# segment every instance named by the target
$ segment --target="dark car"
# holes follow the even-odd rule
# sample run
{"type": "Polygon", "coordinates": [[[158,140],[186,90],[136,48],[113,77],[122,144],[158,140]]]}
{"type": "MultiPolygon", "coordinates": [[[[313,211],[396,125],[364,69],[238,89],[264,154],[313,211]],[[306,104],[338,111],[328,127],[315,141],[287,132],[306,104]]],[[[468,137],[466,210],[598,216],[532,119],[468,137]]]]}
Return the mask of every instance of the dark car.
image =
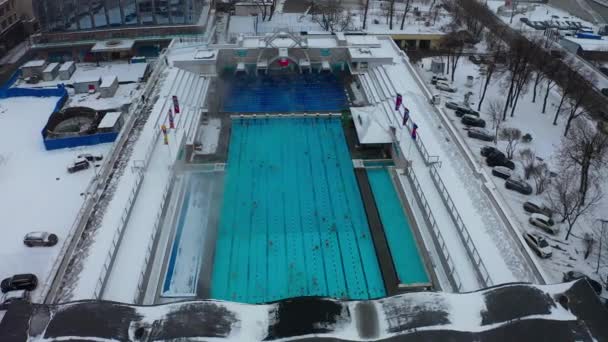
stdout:
{"type": "Polygon", "coordinates": [[[465,110],[460,109],[456,109],[455,114],[458,117],[462,117],[465,115],[471,115],[477,117],[481,116],[480,115],[479,112],[476,111],[471,109],[465,110]]]}
{"type": "Polygon", "coordinates": [[[481,64],[483,60],[482,59],[480,56],[472,55],[471,55],[468,57],[469,61],[470,61],[475,64],[481,64]]]}
{"type": "Polygon", "coordinates": [[[484,120],[477,117],[473,115],[467,114],[462,117],[461,122],[463,124],[469,126],[484,128],[486,126],[486,122],[484,120]]]}
{"type": "Polygon", "coordinates": [[[608,96],[608,88],[603,88],[602,87],[601,92],[604,96],[608,96]]]}
{"type": "Polygon", "coordinates": [[[89,161],[83,158],[80,158],[73,162],[73,164],[68,167],[67,170],[70,173],[74,173],[83,170],[88,169],[90,165],[89,166],[89,161]]]}
{"type": "Polygon", "coordinates": [[[523,204],[523,208],[526,212],[533,213],[537,213],[542,214],[550,218],[552,217],[553,211],[549,208],[543,205],[542,206],[537,204],[533,202],[528,201],[523,204]]]}
{"type": "Polygon", "coordinates": [[[501,152],[500,152],[493,155],[489,155],[486,159],[486,161],[487,165],[491,167],[500,166],[504,166],[512,170],[516,169],[515,168],[515,163],[510,160],[501,152]]]}
{"type": "Polygon", "coordinates": [[[83,154],[82,154],[77,157],[79,160],[84,159],[90,162],[100,161],[103,160],[103,155],[102,155],[83,154]]]}
{"type": "Polygon", "coordinates": [[[37,286],[38,282],[37,277],[33,274],[17,274],[3,280],[0,284],[1,292],[5,293],[9,291],[20,290],[26,290],[30,291],[34,290],[37,286]]]}
{"type": "Polygon", "coordinates": [[[505,187],[510,190],[516,191],[520,193],[526,195],[528,195],[532,194],[533,190],[531,186],[526,182],[524,180],[508,178],[505,183],[505,187]]]}
{"type": "Polygon", "coordinates": [[[511,171],[509,168],[502,166],[497,166],[492,169],[492,175],[503,179],[507,179],[511,177],[512,175],[511,171]]]}
{"type": "Polygon", "coordinates": [[[27,234],[24,238],[24,244],[29,247],[39,246],[43,246],[47,247],[56,245],[58,241],[57,235],[51,233],[45,232],[32,232],[27,234]]]}
{"type": "Polygon", "coordinates": [[[489,141],[494,141],[494,135],[487,131],[487,130],[480,128],[473,127],[468,130],[467,135],[468,137],[481,140],[491,142],[489,141]]]}
{"type": "Polygon", "coordinates": [[[436,85],[438,81],[448,81],[447,77],[441,76],[433,76],[431,80],[431,84],[434,85],[436,85]]]}
{"type": "Polygon", "coordinates": [[[504,156],[504,153],[503,153],[499,150],[496,148],[492,146],[485,146],[480,149],[480,154],[485,157],[502,156],[504,156]]]}
{"type": "Polygon", "coordinates": [[[598,282],[596,280],[592,279],[586,275],[581,272],[575,271],[569,271],[563,274],[563,282],[567,282],[579,279],[586,279],[594,290],[598,295],[601,294],[602,290],[602,285],[598,282]]]}

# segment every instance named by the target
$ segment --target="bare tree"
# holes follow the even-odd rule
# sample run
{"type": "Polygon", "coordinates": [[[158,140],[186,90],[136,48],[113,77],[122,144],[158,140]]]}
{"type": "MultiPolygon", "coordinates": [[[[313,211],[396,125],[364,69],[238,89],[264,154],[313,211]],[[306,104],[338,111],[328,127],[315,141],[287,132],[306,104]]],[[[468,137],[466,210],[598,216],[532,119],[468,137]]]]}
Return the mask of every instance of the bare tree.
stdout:
{"type": "Polygon", "coordinates": [[[457,32],[453,31],[443,36],[440,42],[440,46],[447,52],[448,62],[448,70],[451,66],[451,81],[454,82],[455,72],[459,60],[463,53],[465,43],[464,42],[464,32],[457,32]]]}
{"type": "Polygon", "coordinates": [[[489,85],[494,74],[498,74],[498,61],[500,57],[504,54],[505,48],[501,38],[491,33],[485,35],[486,40],[486,44],[490,53],[490,55],[485,64],[486,72],[486,77],[481,97],[479,101],[477,111],[481,110],[481,107],[486,95],[487,89],[489,85]]]}
{"type": "Polygon", "coordinates": [[[531,175],[534,181],[535,185],[536,195],[542,194],[545,190],[550,181],[550,172],[548,167],[546,163],[539,163],[534,166],[532,170],[531,175]]]}
{"type": "MultiPolygon", "coordinates": [[[[583,101],[587,98],[591,91],[591,87],[585,86],[585,83],[589,82],[594,83],[593,81],[589,81],[587,78],[583,79],[578,79],[583,83],[579,83],[575,88],[568,100],[566,111],[568,115],[564,132],[564,136],[566,136],[569,130],[573,120],[589,112],[587,110],[592,110],[603,107],[603,103],[598,103],[587,101],[587,106],[583,108],[583,101]]],[[[595,76],[589,76],[594,78],[595,76]]]]}
{"type": "Polygon", "coordinates": [[[532,70],[530,63],[532,60],[534,51],[532,43],[523,37],[517,37],[512,43],[511,48],[506,55],[507,61],[507,70],[509,74],[506,80],[508,86],[507,99],[503,112],[503,120],[506,120],[507,111],[509,106],[511,106],[511,116],[513,116],[519,95],[527,84],[532,70]]]}
{"type": "Polygon", "coordinates": [[[488,112],[491,118],[492,123],[492,127],[494,131],[494,141],[496,144],[499,129],[501,121],[503,102],[497,99],[492,99],[489,104],[488,108],[488,112]]]}
{"type": "Polygon", "coordinates": [[[592,208],[598,204],[602,197],[601,187],[598,184],[591,190],[587,200],[583,200],[583,195],[579,192],[575,183],[571,180],[576,177],[576,173],[571,169],[563,168],[557,178],[553,181],[550,189],[547,194],[547,199],[550,206],[558,215],[562,223],[567,223],[568,227],[567,233],[565,239],[568,240],[574,225],[580,217],[584,216],[592,208]]]}
{"type": "Polygon", "coordinates": [[[352,17],[350,13],[344,9],[341,0],[328,0],[322,3],[314,4],[311,10],[312,14],[312,20],[320,25],[323,30],[332,32],[343,31],[352,26],[352,17]]]}
{"type": "Polygon", "coordinates": [[[405,5],[404,10],[402,16],[401,24],[400,29],[403,30],[404,28],[405,19],[410,9],[411,3],[412,0],[404,0],[405,5]]]}
{"type": "Polygon", "coordinates": [[[522,134],[520,130],[516,128],[506,127],[499,130],[499,139],[507,142],[506,155],[508,159],[512,159],[517,146],[521,138],[522,134]]]}
{"type": "Polygon", "coordinates": [[[595,76],[589,73],[582,63],[573,58],[565,62],[569,65],[569,68],[560,69],[559,73],[556,75],[562,80],[561,85],[561,99],[555,113],[553,124],[557,126],[557,120],[562,111],[563,105],[569,97],[572,99],[573,103],[567,111],[569,113],[577,111],[590,92],[590,87],[587,85],[595,83],[595,76]]]}
{"type": "Polygon", "coordinates": [[[573,126],[567,137],[563,139],[559,154],[561,164],[572,169],[578,169],[578,175],[577,179],[579,180],[578,191],[581,195],[581,200],[584,205],[591,180],[606,164],[608,151],[608,137],[586,119],[579,119],[574,121],[573,126]]]}
{"type": "Polygon", "coordinates": [[[554,79],[559,69],[559,64],[552,61],[550,61],[544,64],[543,63],[542,71],[545,76],[546,82],[545,95],[544,95],[542,111],[543,115],[546,111],[547,102],[550,91],[555,87],[556,83],[554,79]]]}
{"type": "Polygon", "coordinates": [[[533,94],[532,103],[535,103],[537,94],[537,88],[539,84],[543,81],[545,76],[541,71],[537,71],[535,74],[534,82],[533,87],[533,94]]]}
{"type": "Polygon", "coordinates": [[[524,172],[524,177],[527,181],[531,177],[536,167],[536,156],[534,151],[528,148],[519,151],[520,161],[522,168],[524,172]]]}
{"type": "Polygon", "coordinates": [[[395,0],[389,0],[389,7],[388,11],[389,21],[389,30],[392,30],[393,28],[394,11],[395,5],[395,0]]]}
{"type": "Polygon", "coordinates": [[[366,0],[365,5],[364,11],[363,26],[363,30],[367,29],[366,28],[366,25],[367,17],[369,9],[370,1],[372,0],[366,0]]]}

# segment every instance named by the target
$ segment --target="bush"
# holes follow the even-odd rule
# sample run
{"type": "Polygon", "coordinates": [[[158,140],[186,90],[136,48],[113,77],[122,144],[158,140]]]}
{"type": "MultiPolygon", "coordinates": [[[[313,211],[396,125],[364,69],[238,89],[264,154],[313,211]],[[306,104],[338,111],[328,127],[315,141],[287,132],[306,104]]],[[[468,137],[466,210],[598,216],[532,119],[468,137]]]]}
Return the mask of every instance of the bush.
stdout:
{"type": "Polygon", "coordinates": [[[531,134],[530,133],[526,133],[526,134],[522,136],[521,141],[522,139],[522,142],[526,143],[530,143],[533,139],[531,134]]]}

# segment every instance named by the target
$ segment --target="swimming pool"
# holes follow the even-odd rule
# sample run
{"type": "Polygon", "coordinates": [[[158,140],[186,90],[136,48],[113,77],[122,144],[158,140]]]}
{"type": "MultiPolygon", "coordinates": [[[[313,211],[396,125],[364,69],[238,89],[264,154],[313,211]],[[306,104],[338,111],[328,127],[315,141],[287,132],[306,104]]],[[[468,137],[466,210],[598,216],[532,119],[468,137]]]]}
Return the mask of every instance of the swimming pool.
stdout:
{"type": "Polygon", "coordinates": [[[176,183],[176,196],[184,195],[181,199],[181,206],[176,216],[176,226],[162,286],[161,297],[191,297],[198,295],[200,273],[209,274],[211,265],[206,265],[203,261],[211,258],[215,234],[214,230],[217,225],[219,205],[222,189],[222,172],[198,171],[182,173],[180,181],[176,183]]]}
{"type": "Polygon", "coordinates": [[[374,247],[350,157],[339,118],[254,118],[233,120],[221,215],[216,245],[211,290],[211,298],[252,303],[259,303],[300,296],[328,296],[338,298],[365,299],[382,297],[386,294],[374,247]]]}
{"type": "Polygon", "coordinates": [[[347,107],[347,102],[344,88],[335,74],[327,73],[306,73],[302,74],[290,73],[276,73],[270,72],[269,74],[249,75],[234,75],[223,77],[224,81],[227,85],[224,97],[223,111],[248,113],[255,112],[269,113],[276,112],[316,112],[339,111],[347,107]]]}
{"type": "Polygon", "coordinates": [[[421,284],[429,284],[430,282],[416,244],[411,226],[407,218],[390,177],[389,170],[385,167],[367,168],[368,178],[380,217],[400,284],[408,285],[421,284]]]}

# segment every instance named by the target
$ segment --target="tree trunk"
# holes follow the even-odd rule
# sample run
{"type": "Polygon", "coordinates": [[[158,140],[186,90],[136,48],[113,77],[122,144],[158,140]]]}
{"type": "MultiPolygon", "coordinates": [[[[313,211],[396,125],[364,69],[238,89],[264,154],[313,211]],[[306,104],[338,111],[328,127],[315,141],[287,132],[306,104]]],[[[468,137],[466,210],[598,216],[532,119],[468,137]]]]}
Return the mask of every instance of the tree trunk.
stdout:
{"type": "Polygon", "coordinates": [[[541,73],[539,72],[537,72],[535,81],[533,89],[533,96],[532,103],[535,103],[537,92],[537,87],[540,81],[540,77],[541,73]]]}
{"type": "Polygon", "coordinates": [[[389,29],[392,30],[393,28],[393,24],[394,8],[394,4],[395,0],[391,0],[390,4],[389,13],[389,29]]]}
{"type": "Polygon", "coordinates": [[[485,98],[486,92],[490,82],[492,75],[494,71],[494,68],[490,68],[486,77],[486,81],[483,88],[482,95],[478,104],[478,106],[477,110],[480,111],[481,109],[482,104],[485,98]]]}
{"type": "Polygon", "coordinates": [[[511,96],[513,89],[513,82],[512,80],[509,88],[507,101],[505,102],[505,106],[503,112],[503,116],[502,120],[505,121],[506,119],[507,112],[509,105],[509,99],[511,96]]]}
{"type": "Polygon", "coordinates": [[[369,5],[370,0],[366,0],[365,10],[364,11],[363,27],[364,31],[366,28],[366,22],[368,13],[369,5]]]}
{"type": "Polygon", "coordinates": [[[552,82],[548,81],[547,83],[547,87],[546,92],[544,98],[543,106],[542,111],[542,112],[544,115],[546,111],[546,107],[549,94],[551,88],[550,83],[552,82]]]}
{"type": "Polygon", "coordinates": [[[512,117],[514,116],[514,112],[516,108],[520,94],[521,90],[521,87],[519,87],[516,91],[516,93],[510,115],[512,117]]]}
{"type": "Polygon", "coordinates": [[[557,125],[557,121],[559,114],[561,110],[561,108],[566,97],[566,94],[564,93],[556,111],[555,116],[553,121],[553,125],[557,125]]]}

